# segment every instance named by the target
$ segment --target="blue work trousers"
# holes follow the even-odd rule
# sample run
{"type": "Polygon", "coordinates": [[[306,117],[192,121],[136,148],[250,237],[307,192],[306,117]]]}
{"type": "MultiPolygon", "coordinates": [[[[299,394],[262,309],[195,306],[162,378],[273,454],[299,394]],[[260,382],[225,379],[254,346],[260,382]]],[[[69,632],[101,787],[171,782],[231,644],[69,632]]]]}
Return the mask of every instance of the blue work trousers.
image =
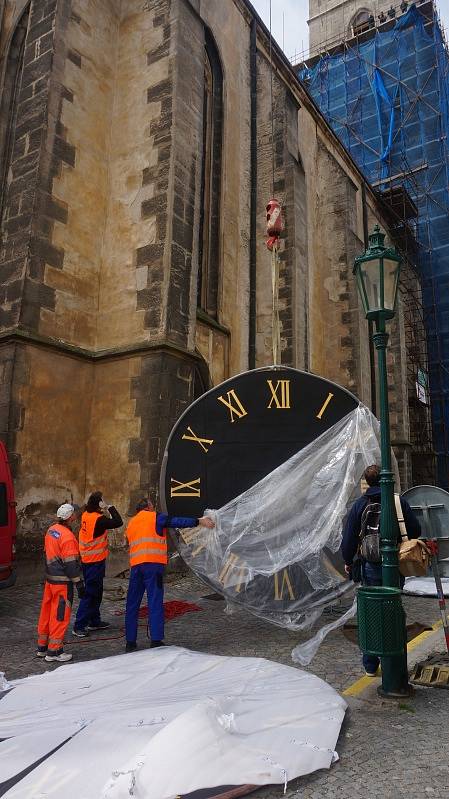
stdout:
{"type": "Polygon", "coordinates": [[[75,630],[80,629],[85,629],[87,625],[97,626],[101,621],[100,609],[103,593],[103,583],[105,572],[106,559],[101,560],[103,561],[82,564],[83,577],[85,584],[85,593],[79,605],[74,626],[75,630]]]}
{"type": "MultiPolygon", "coordinates": [[[[381,564],[375,564],[367,562],[363,563],[362,571],[363,585],[372,586],[382,586],[382,569],[381,564]]],[[[375,655],[363,654],[362,658],[365,671],[372,673],[376,672],[380,662],[380,658],[375,655]]]]}
{"type": "Polygon", "coordinates": [[[164,637],[164,617],[163,598],[164,594],[163,583],[164,565],[157,563],[143,563],[131,567],[126,604],[126,614],[125,619],[126,641],[134,644],[137,640],[138,622],[138,614],[143,596],[146,590],[148,607],[148,623],[151,641],[161,641],[164,637]]]}

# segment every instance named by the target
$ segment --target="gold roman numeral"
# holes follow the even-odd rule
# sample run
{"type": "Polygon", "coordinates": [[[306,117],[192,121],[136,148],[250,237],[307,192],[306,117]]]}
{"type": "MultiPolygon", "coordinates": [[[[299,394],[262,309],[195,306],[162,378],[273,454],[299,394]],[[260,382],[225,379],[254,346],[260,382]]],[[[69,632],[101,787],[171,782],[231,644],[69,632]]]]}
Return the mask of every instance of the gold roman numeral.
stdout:
{"type": "Polygon", "coordinates": [[[187,440],[197,442],[207,454],[209,446],[213,444],[213,439],[210,440],[205,438],[201,438],[196,435],[190,426],[186,430],[192,435],[183,434],[182,440],[187,440]],[[208,446],[204,446],[207,444],[208,446]]]}
{"type": "Polygon", "coordinates": [[[218,401],[222,402],[225,406],[229,409],[231,418],[231,423],[235,421],[234,414],[238,419],[247,415],[247,412],[241,403],[234,389],[227,392],[227,400],[222,396],[218,397],[218,401]]]}
{"type": "Polygon", "coordinates": [[[278,380],[275,387],[272,380],[266,380],[271,391],[271,399],[267,407],[270,409],[274,407],[278,409],[290,409],[290,380],[278,380]],[[275,404],[273,407],[273,401],[275,404]]]}
{"type": "Polygon", "coordinates": [[[287,588],[288,594],[291,600],[295,600],[295,597],[291,581],[288,573],[288,569],[286,567],[282,573],[282,581],[280,586],[279,583],[279,573],[274,573],[274,600],[280,600],[284,599],[285,588],[287,588]]]}
{"type": "Polygon", "coordinates": [[[334,395],[333,393],[329,393],[320,410],[316,418],[321,420],[322,417],[326,409],[334,395]]]}
{"type": "Polygon", "coordinates": [[[199,554],[202,550],[206,548],[206,544],[204,532],[204,528],[196,529],[198,528],[190,529],[186,528],[180,530],[180,535],[187,546],[191,545],[195,548],[192,549],[191,556],[194,557],[199,554]],[[204,539],[199,541],[198,539],[204,539]]]}
{"type": "Polygon", "coordinates": [[[243,565],[238,556],[231,554],[223,566],[218,578],[225,589],[230,583],[232,577],[232,582],[236,592],[240,592],[246,570],[246,566],[243,565]],[[237,582],[235,582],[235,571],[237,571],[237,582]]]}
{"type": "Polygon", "coordinates": [[[200,478],[195,479],[189,482],[183,483],[172,478],[171,479],[171,485],[170,494],[171,498],[176,497],[195,497],[199,498],[201,496],[200,491],[200,478]]]}

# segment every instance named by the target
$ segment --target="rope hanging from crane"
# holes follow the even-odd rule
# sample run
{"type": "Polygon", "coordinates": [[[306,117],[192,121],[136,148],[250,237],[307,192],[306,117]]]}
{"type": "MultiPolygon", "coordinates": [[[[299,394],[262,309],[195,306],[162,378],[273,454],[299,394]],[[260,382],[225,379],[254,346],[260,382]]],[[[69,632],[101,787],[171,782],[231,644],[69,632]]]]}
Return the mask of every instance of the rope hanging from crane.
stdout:
{"type": "Polygon", "coordinates": [[[273,198],[269,202],[266,207],[266,215],[267,225],[266,229],[268,238],[266,242],[266,245],[271,254],[272,290],[272,342],[273,364],[278,366],[280,359],[280,330],[279,305],[279,238],[283,228],[281,209],[278,200],[273,198]]]}
{"type": "Polygon", "coordinates": [[[267,238],[266,245],[271,254],[272,292],[272,352],[274,365],[279,365],[281,349],[280,334],[279,303],[279,239],[283,229],[283,223],[280,203],[274,196],[274,181],[275,169],[274,146],[274,117],[273,84],[272,44],[271,21],[271,0],[270,1],[269,12],[270,16],[269,37],[270,84],[271,120],[271,157],[272,197],[266,207],[266,228],[267,238]]]}

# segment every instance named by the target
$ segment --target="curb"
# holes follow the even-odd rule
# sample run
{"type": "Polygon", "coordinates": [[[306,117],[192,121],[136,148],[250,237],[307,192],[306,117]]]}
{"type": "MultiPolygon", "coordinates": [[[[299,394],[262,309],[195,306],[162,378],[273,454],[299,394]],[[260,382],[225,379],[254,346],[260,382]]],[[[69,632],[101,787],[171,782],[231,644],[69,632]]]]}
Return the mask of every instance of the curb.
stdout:
{"type": "MultiPolygon", "coordinates": [[[[424,659],[431,654],[435,654],[441,650],[445,651],[446,647],[441,620],[432,625],[432,630],[424,631],[407,643],[408,667],[409,671],[414,667],[416,663],[424,659]]],[[[380,683],[380,677],[369,677],[365,675],[360,678],[350,685],[342,692],[342,696],[347,697],[358,697],[368,689],[373,687],[377,687],[380,683]]]]}

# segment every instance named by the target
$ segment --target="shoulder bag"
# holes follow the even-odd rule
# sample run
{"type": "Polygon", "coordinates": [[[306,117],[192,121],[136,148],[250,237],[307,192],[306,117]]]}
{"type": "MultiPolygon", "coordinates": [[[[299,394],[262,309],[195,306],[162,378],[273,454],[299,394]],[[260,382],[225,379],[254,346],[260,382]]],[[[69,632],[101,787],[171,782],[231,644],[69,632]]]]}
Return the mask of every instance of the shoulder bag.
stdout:
{"type": "Polygon", "coordinates": [[[415,576],[419,577],[427,575],[430,562],[430,553],[425,542],[420,539],[410,539],[408,538],[399,495],[395,493],[395,504],[401,539],[398,556],[400,573],[404,576],[415,576]]]}

